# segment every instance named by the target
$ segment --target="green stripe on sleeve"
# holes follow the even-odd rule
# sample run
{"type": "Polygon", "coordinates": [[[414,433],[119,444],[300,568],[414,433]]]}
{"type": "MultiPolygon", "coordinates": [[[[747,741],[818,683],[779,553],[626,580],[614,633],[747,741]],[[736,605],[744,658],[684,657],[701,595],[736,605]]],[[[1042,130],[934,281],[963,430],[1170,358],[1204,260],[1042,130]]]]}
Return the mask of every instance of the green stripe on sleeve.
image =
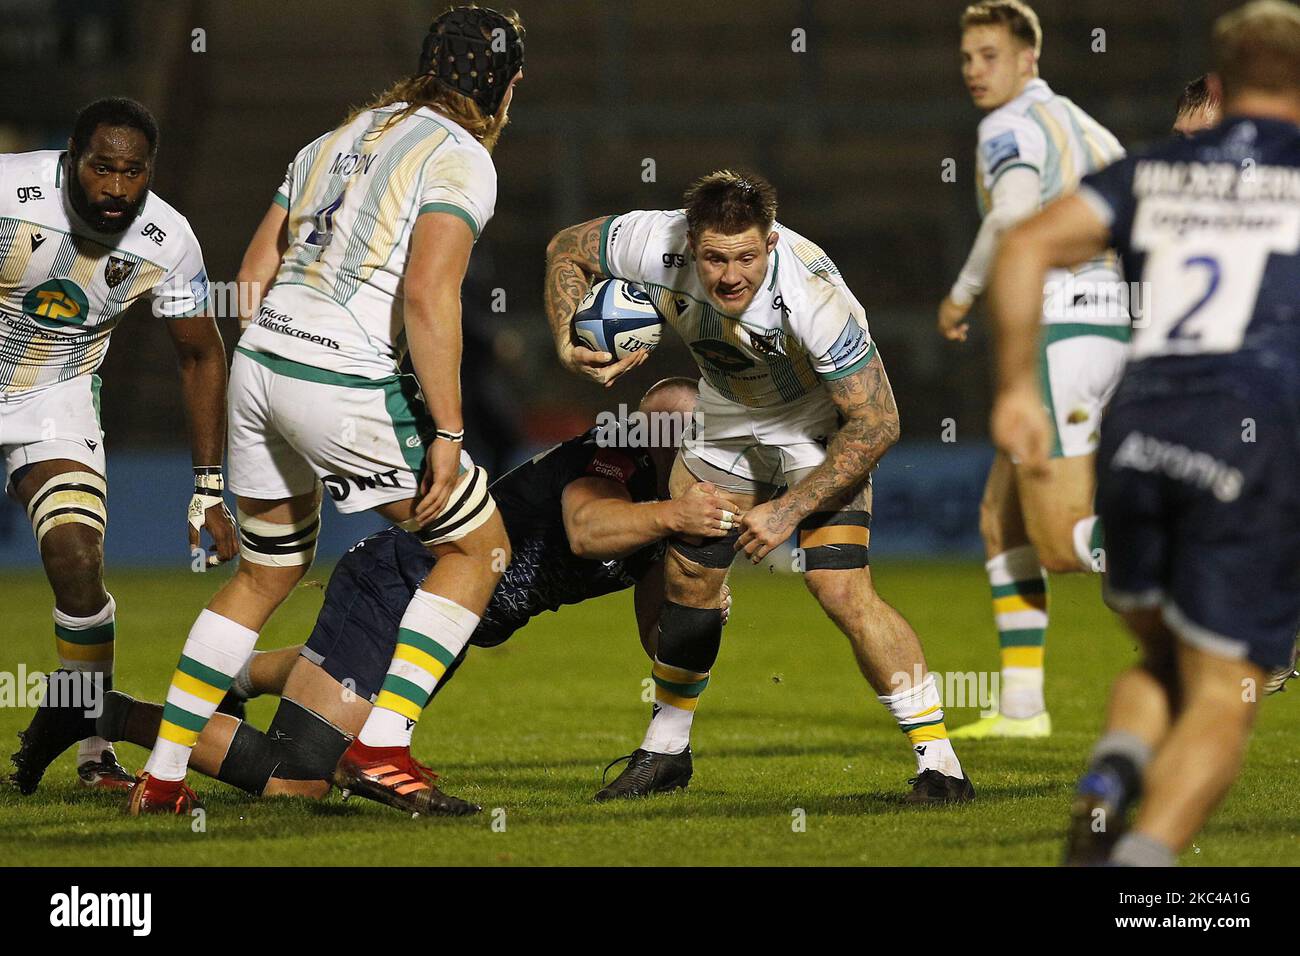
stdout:
{"type": "Polygon", "coordinates": [[[819,377],[824,381],[836,380],[858,372],[869,363],[876,353],[876,344],[872,342],[863,357],[849,367],[844,369],[826,373],[818,373],[819,377]]]}
{"type": "Polygon", "coordinates": [[[613,222],[616,217],[612,216],[606,219],[601,228],[599,250],[599,265],[601,274],[605,276],[611,276],[607,258],[607,246],[610,229],[613,222]]]}
{"type": "Polygon", "coordinates": [[[449,214],[461,219],[468,225],[475,239],[479,237],[480,231],[479,227],[473,216],[463,208],[450,203],[442,202],[432,202],[422,205],[419,209],[419,214],[437,212],[449,214]]]}

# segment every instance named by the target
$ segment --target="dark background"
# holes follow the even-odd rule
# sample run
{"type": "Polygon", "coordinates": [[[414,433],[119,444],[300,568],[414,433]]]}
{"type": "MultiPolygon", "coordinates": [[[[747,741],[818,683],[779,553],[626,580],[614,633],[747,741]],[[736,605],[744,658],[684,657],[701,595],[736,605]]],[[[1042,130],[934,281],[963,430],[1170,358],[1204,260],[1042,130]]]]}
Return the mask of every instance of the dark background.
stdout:
{"type": "MultiPolygon", "coordinates": [[[[469,424],[497,435],[515,428],[522,449],[574,434],[596,410],[631,401],[655,378],[695,371],[673,335],[646,366],[606,393],[561,372],[553,356],[540,300],[545,242],[557,228],[601,214],[676,206],[686,181],[720,166],[752,168],[772,179],[781,194],[780,219],[826,248],[865,307],[900,402],[905,440],[934,440],[950,416],[961,439],[984,436],[989,393],[987,339],[981,327],[964,348],[942,342],[934,331],[934,310],[958,271],[978,226],[972,176],[977,112],[968,100],[959,75],[957,19],[964,4],[950,0],[755,0],[748,2],[519,0],[527,32],[527,64],[508,128],[495,154],[500,187],[496,214],[478,245],[465,298],[467,399],[486,408],[495,400],[500,421],[469,424]],[[945,158],[956,160],[956,183],[940,179],[945,158]],[[493,289],[505,290],[505,312],[490,311],[493,289]],[[805,30],[806,52],[792,52],[793,30],[805,30]],[[655,162],[655,182],[642,181],[645,159],[655,162]]],[[[242,251],[296,150],[413,68],[427,23],[443,4],[338,0],[3,0],[0,4],[0,151],[61,146],[80,105],[103,94],[134,95],[156,112],[163,134],[154,189],[188,217],[201,241],[212,280],[233,279],[242,251]],[[197,27],[207,51],[193,52],[197,27]]],[[[1045,36],[1041,73],[1056,90],[1074,99],[1130,146],[1167,134],[1183,83],[1204,70],[1210,23],[1233,3],[1216,0],[1038,0],[1045,36]],[[1105,52],[1094,52],[1095,30],[1104,30],[1105,52]]],[[[175,364],[161,323],[142,309],[120,326],[104,367],[104,425],[111,447],[158,448],[183,443],[175,364]]],[[[226,319],[221,327],[231,348],[238,326],[226,319]]]]}

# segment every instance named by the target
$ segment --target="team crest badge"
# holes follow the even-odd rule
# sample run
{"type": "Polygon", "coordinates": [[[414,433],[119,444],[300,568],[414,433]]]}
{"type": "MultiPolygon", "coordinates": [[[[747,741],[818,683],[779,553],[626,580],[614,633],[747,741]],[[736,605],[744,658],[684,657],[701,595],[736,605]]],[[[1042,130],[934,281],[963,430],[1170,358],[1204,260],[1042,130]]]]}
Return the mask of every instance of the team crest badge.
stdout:
{"type": "Polygon", "coordinates": [[[109,288],[114,288],[127,278],[135,268],[135,263],[126,259],[114,256],[110,256],[104,271],[105,282],[109,288]]]}

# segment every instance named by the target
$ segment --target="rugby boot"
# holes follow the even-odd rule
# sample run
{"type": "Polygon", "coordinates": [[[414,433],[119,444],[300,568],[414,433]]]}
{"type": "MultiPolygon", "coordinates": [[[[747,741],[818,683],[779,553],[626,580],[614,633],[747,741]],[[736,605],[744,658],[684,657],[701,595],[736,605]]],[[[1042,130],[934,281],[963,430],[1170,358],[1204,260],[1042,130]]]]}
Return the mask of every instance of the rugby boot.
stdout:
{"type": "Polygon", "coordinates": [[[119,763],[114,752],[110,749],[104,749],[98,760],[87,760],[80,763],[77,769],[78,782],[84,787],[105,790],[127,791],[134,786],[136,778],[119,763]]]}
{"type": "Polygon", "coordinates": [[[60,675],[70,676],[72,672],[59,669],[48,676],[46,697],[37,709],[27,730],[19,732],[20,749],[12,757],[15,770],[11,778],[22,794],[29,795],[35,792],[48,766],[67,749],[82,740],[95,735],[95,722],[83,707],[52,701],[48,681],[60,675]]]}
{"type": "Polygon", "coordinates": [[[202,805],[197,796],[183,781],[164,781],[145,773],[137,779],[128,796],[126,811],[129,815],[156,814],[189,815],[193,810],[201,809],[202,805]]]}
{"type": "Polygon", "coordinates": [[[1071,817],[1064,860],[1065,866],[1097,866],[1107,863],[1115,844],[1127,829],[1127,801],[1122,782],[1116,774],[1100,770],[1093,770],[1085,774],[1080,780],[1071,805],[1071,817]]]}
{"type": "Polygon", "coordinates": [[[975,789],[966,775],[959,778],[944,774],[935,769],[927,769],[908,781],[912,786],[912,790],[905,798],[905,802],[912,804],[940,804],[969,802],[975,798],[975,789]]]}
{"type": "Polygon", "coordinates": [[[973,740],[999,738],[1045,738],[1051,735],[1051,722],[1048,712],[1044,711],[1034,716],[1027,718],[1013,718],[1000,714],[983,717],[973,722],[949,731],[949,739],[968,739],[973,740]]]}
{"type": "Polygon", "coordinates": [[[620,761],[627,760],[628,764],[615,780],[604,786],[593,798],[598,802],[605,802],[610,800],[643,797],[653,794],[687,788],[693,772],[692,752],[689,746],[680,754],[665,754],[652,752],[638,748],[629,755],[615,759],[605,769],[605,773],[620,761]]]}
{"type": "Polygon", "coordinates": [[[407,747],[369,747],[355,739],[339,762],[334,775],[334,784],[339,787],[345,800],[354,794],[410,814],[414,818],[423,815],[462,816],[480,812],[480,806],[441,791],[436,784],[438,774],[414,760],[407,747]]]}

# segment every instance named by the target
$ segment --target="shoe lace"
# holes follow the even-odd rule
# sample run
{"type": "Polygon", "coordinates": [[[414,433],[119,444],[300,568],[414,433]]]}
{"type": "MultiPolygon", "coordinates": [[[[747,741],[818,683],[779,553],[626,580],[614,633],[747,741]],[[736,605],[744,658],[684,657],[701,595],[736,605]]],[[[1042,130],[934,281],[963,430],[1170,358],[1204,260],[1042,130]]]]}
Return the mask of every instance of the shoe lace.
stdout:
{"type": "Polygon", "coordinates": [[[602,773],[602,786],[606,784],[608,771],[616,765],[625,761],[630,762],[634,756],[633,752],[616,758],[605,767],[602,773]]]}

